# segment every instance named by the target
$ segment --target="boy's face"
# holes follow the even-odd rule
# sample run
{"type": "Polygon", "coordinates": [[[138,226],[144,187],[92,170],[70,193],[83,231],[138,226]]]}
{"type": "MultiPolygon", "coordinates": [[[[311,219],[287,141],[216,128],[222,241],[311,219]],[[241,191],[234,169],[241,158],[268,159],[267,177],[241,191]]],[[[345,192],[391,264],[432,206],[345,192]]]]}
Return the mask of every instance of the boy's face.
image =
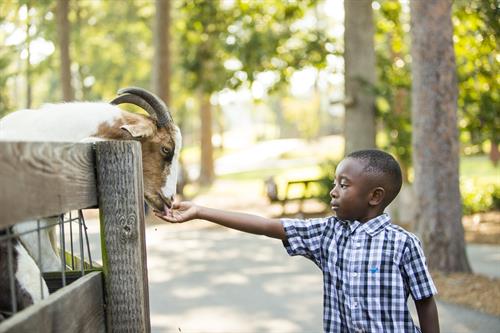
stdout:
{"type": "Polygon", "coordinates": [[[351,158],[346,158],[340,162],[337,168],[334,183],[330,195],[332,199],[331,203],[331,207],[339,219],[346,220],[356,220],[364,222],[368,215],[368,211],[370,207],[369,202],[369,198],[371,186],[371,181],[368,176],[363,170],[365,166],[362,161],[351,158]]]}

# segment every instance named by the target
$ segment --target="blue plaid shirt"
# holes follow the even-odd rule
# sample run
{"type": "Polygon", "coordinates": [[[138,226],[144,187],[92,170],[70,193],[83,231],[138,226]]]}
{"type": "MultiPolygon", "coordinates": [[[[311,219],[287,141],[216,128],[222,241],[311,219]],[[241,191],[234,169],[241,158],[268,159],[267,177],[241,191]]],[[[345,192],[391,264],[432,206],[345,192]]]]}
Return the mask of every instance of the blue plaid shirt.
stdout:
{"type": "Polygon", "coordinates": [[[296,219],[281,219],[287,235],[287,241],[283,242],[289,255],[301,255],[313,260],[323,273],[324,289],[324,332],[421,332],[414,323],[407,306],[407,299],[411,293],[413,300],[420,300],[438,293],[427,268],[420,242],[416,236],[398,226],[391,224],[390,218],[386,213],[364,223],[343,221],[334,217],[304,220],[296,219]]]}

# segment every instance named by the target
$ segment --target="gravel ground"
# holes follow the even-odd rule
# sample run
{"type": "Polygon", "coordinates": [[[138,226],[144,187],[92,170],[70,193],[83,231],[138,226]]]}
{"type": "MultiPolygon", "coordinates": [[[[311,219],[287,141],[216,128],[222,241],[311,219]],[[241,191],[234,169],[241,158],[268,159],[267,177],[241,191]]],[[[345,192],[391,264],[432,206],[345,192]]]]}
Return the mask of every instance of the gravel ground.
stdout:
{"type": "MultiPolygon", "coordinates": [[[[439,272],[433,272],[433,277],[439,292],[439,298],[448,302],[461,305],[486,313],[500,317],[500,277],[498,277],[499,268],[497,262],[496,264],[485,262],[482,267],[478,267],[479,263],[475,262],[471,262],[472,270],[486,273],[490,276],[479,274],[470,274],[460,273],[446,274],[439,272]]],[[[472,255],[474,258],[487,259],[482,252],[488,253],[494,260],[500,258],[500,251],[497,253],[491,251],[492,245],[500,245],[500,212],[491,212],[483,214],[479,214],[464,217],[465,236],[468,244],[475,244],[473,250],[477,252],[472,254],[469,248],[469,259],[472,255]]]]}

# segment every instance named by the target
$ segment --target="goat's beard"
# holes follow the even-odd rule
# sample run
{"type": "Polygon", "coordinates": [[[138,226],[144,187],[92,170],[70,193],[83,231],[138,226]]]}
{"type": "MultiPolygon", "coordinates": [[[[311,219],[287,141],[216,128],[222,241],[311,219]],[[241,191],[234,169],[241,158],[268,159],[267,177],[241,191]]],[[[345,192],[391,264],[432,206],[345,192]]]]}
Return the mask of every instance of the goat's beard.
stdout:
{"type": "Polygon", "coordinates": [[[151,198],[145,197],[145,201],[148,206],[152,209],[156,211],[163,211],[164,204],[159,197],[157,200],[151,200],[151,198]]]}
{"type": "Polygon", "coordinates": [[[146,193],[145,196],[145,200],[147,205],[155,211],[164,212],[167,208],[171,207],[172,203],[171,202],[167,202],[159,195],[150,195],[146,193]]]}

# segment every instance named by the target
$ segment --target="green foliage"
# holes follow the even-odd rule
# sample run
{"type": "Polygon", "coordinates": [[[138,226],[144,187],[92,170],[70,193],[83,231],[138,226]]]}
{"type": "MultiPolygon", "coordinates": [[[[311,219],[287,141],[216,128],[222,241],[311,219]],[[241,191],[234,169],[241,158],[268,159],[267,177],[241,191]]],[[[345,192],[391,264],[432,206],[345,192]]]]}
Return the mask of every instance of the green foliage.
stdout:
{"type": "Polygon", "coordinates": [[[382,125],[382,130],[386,138],[383,142],[378,142],[381,148],[392,153],[397,158],[401,165],[406,179],[408,179],[408,171],[411,165],[411,102],[410,98],[411,94],[410,58],[409,53],[409,36],[403,28],[409,21],[408,15],[404,17],[400,1],[391,0],[379,1],[380,7],[375,13],[376,31],[375,38],[377,66],[377,75],[378,83],[374,90],[376,94],[376,108],[377,116],[382,125]]]}
{"type": "Polygon", "coordinates": [[[460,186],[462,197],[464,214],[470,214],[492,210],[496,209],[500,209],[500,180],[499,167],[493,166],[485,155],[481,156],[465,156],[460,159],[460,186]]]}
{"type": "Polygon", "coordinates": [[[111,1],[98,2],[92,1],[73,1],[70,19],[72,25],[71,46],[71,54],[76,72],[73,73],[76,85],[80,92],[79,97],[84,100],[108,99],[115,95],[118,88],[132,85],[136,86],[149,87],[150,83],[152,59],[152,39],[151,28],[154,9],[154,3],[150,2],[126,1],[121,2],[111,1]]]}
{"type": "Polygon", "coordinates": [[[496,185],[495,184],[492,194],[492,209],[496,210],[500,210],[500,186],[496,185]]]}
{"type": "MultiPolygon", "coordinates": [[[[9,70],[12,59],[11,60],[10,54],[13,52],[10,46],[4,46],[0,48],[0,118],[6,114],[11,110],[11,103],[8,92],[7,86],[7,82],[10,76],[8,72],[9,70]]],[[[0,45],[5,45],[5,41],[7,36],[5,32],[0,28],[0,45]]],[[[0,27],[2,27],[6,20],[4,16],[0,14],[0,27]]],[[[2,8],[0,5],[0,13],[2,8]]]]}
{"type": "Polygon", "coordinates": [[[248,1],[238,0],[233,3],[220,1],[181,0],[177,9],[181,18],[176,21],[175,29],[180,41],[180,67],[184,73],[184,81],[190,90],[201,90],[208,94],[227,88],[235,89],[244,84],[250,85],[256,79],[258,74],[267,71],[273,71],[279,76],[276,85],[287,83],[294,71],[307,66],[324,67],[327,52],[324,46],[328,40],[324,31],[294,28],[292,24],[302,18],[308,9],[318,2],[314,0],[291,2],[278,0],[256,1],[248,1]]]}
{"type": "Polygon", "coordinates": [[[466,215],[500,209],[500,184],[482,184],[477,182],[472,179],[466,179],[460,183],[463,205],[463,214],[466,215]]]}
{"type": "Polygon", "coordinates": [[[468,145],[466,152],[477,152],[482,151],[482,143],[488,140],[498,143],[498,130],[500,126],[500,82],[498,74],[500,70],[500,57],[498,50],[497,38],[500,34],[499,8],[497,0],[481,0],[469,1],[461,0],[455,2],[453,19],[457,68],[459,83],[459,92],[458,105],[461,119],[459,123],[462,133],[461,140],[468,145]]]}
{"type": "Polygon", "coordinates": [[[228,11],[222,8],[223,2],[215,1],[203,1],[199,0],[189,1],[181,1],[178,9],[181,19],[177,21],[175,26],[176,30],[179,35],[180,44],[180,54],[182,54],[180,61],[181,68],[185,74],[185,83],[191,91],[201,90],[206,93],[211,93],[222,89],[230,76],[230,72],[225,69],[224,62],[229,59],[229,54],[225,52],[224,47],[231,19],[228,15],[228,11]]]}
{"type": "MultiPolygon", "coordinates": [[[[70,54],[72,61],[73,85],[76,91],[76,98],[82,100],[98,100],[111,98],[119,87],[134,85],[148,87],[151,75],[152,39],[150,26],[154,9],[154,3],[150,2],[125,1],[121,2],[111,1],[70,1],[69,21],[71,26],[70,54]]],[[[32,26],[30,36],[32,53],[48,52],[39,62],[33,57],[29,68],[34,95],[34,106],[61,99],[61,90],[59,82],[59,56],[56,25],[56,2],[48,0],[34,1],[23,0],[0,2],[0,12],[5,14],[5,21],[14,28],[8,30],[6,38],[11,38],[13,43],[12,48],[6,51],[10,59],[20,59],[22,53],[26,51],[28,41],[24,33],[28,19],[32,26]],[[25,12],[27,3],[31,6],[27,20],[21,13],[25,12]]],[[[28,69],[25,61],[12,61],[7,72],[0,72],[0,83],[5,77],[14,78],[19,77],[23,80],[28,69]]],[[[24,106],[20,101],[16,99],[15,109],[24,106]]],[[[20,91],[20,97],[24,99],[24,91],[20,91]]]]}

